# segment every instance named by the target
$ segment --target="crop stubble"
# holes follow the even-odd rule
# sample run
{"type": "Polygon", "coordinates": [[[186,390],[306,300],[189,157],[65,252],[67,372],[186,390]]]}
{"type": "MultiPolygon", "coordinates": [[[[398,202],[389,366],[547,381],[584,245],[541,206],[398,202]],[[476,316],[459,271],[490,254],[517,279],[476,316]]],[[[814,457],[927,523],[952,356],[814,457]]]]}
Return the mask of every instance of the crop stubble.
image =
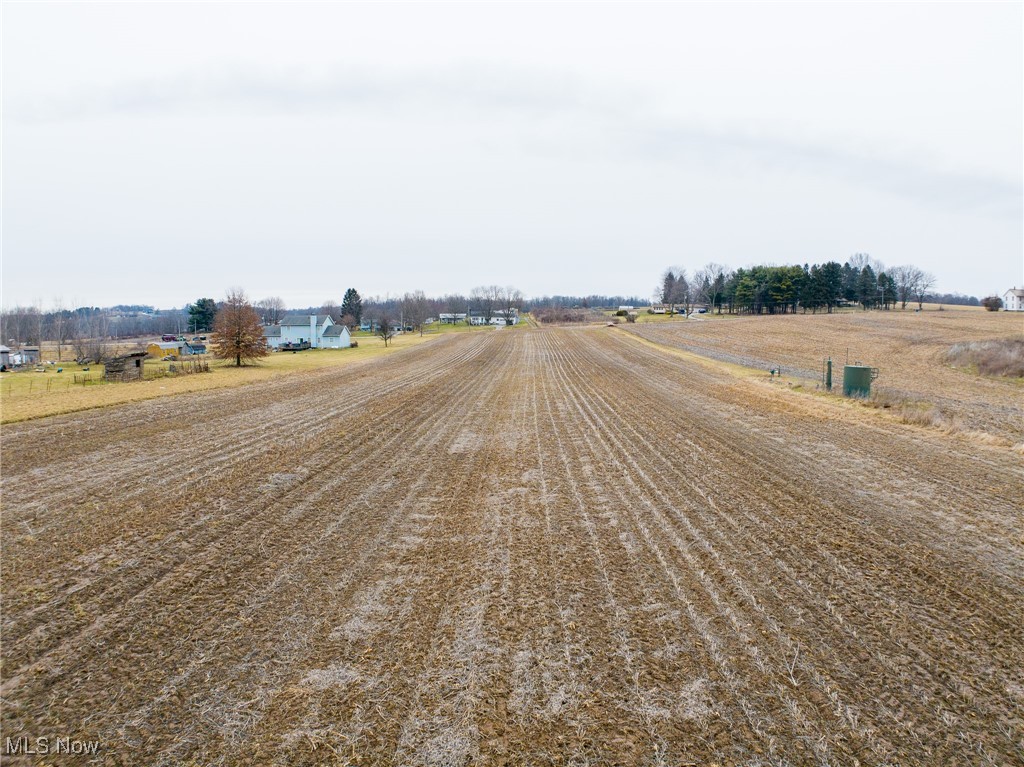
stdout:
{"type": "Polygon", "coordinates": [[[110,764],[547,764],[786,764],[1006,764],[1022,758],[1022,600],[1019,455],[843,412],[715,372],[637,343],[617,329],[589,328],[454,337],[352,371],[312,374],[259,390],[231,390],[48,419],[3,430],[4,733],[58,733],[102,741],[110,764]]]}

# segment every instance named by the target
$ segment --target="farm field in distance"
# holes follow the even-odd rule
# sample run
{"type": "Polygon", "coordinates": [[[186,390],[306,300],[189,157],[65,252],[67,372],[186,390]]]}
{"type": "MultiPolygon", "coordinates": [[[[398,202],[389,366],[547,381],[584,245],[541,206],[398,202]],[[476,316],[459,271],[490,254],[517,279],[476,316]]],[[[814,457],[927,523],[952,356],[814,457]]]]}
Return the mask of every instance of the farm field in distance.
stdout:
{"type": "Polygon", "coordinates": [[[812,385],[821,380],[823,359],[833,357],[834,388],[842,390],[842,369],[849,353],[849,363],[878,367],[881,373],[872,388],[891,404],[902,405],[929,417],[921,421],[949,430],[981,434],[1009,444],[1024,444],[1024,379],[977,375],[969,370],[954,368],[945,357],[954,344],[1004,339],[1024,340],[1024,316],[1018,313],[988,312],[976,307],[948,307],[938,312],[933,305],[925,311],[847,311],[830,315],[823,313],[681,319],[622,326],[646,339],[713,358],[766,371],[781,366],[784,375],[812,385]]]}
{"type": "MultiPolygon", "coordinates": [[[[960,340],[944,313],[895,317],[875,312],[847,317],[798,317],[451,334],[362,364],[268,379],[266,384],[186,394],[6,425],[2,445],[2,720],[4,737],[46,735],[100,741],[98,763],[164,765],[1006,765],[1024,762],[1024,539],[1021,534],[1021,386],[940,367],[934,354],[960,340]],[[850,355],[883,369],[878,383],[928,399],[964,421],[960,431],[901,423],[875,410],[773,384],[672,353],[685,348],[746,365],[816,361],[845,326],[872,341],[850,355]]],[[[978,338],[1011,337],[1021,326],[999,318],[975,331],[978,338]]]]}

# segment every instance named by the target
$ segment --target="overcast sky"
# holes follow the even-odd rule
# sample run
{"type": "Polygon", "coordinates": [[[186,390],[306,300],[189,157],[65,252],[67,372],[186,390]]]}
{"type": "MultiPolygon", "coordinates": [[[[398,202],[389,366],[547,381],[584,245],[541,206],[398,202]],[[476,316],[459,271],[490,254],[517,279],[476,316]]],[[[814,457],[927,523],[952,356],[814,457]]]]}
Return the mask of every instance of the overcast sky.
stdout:
{"type": "Polygon", "coordinates": [[[151,304],[170,308],[241,285],[254,299],[277,294],[294,307],[339,300],[349,286],[366,295],[465,292],[480,284],[513,284],[528,294],[650,294],[666,265],[818,263],[864,252],[889,265],[913,263],[937,274],[939,290],[984,295],[1024,284],[1024,27],[1021,3],[850,3],[506,4],[4,3],[2,13],[2,288],[4,305],[61,299],[71,305],[151,304]]]}

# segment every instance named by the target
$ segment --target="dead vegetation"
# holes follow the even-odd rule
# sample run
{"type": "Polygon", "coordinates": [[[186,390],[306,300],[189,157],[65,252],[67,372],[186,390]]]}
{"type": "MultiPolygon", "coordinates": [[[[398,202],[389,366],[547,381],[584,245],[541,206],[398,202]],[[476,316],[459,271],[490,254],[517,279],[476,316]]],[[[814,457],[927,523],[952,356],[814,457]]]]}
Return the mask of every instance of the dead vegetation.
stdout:
{"type": "Polygon", "coordinates": [[[430,344],[348,368],[5,426],[2,446],[3,730],[99,739],[109,764],[441,764],[1000,765],[1018,763],[1024,719],[1024,569],[1019,525],[1020,454],[908,426],[822,397],[793,397],[780,388],[730,375],[603,327],[450,335],[430,344]],[[75,461],[67,461],[67,434],[75,436],[75,461]]]}
{"type": "Polygon", "coordinates": [[[607,319],[600,311],[577,307],[542,307],[533,309],[530,313],[534,320],[543,325],[580,324],[601,322],[607,319]]]}
{"type": "Polygon", "coordinates": [[[963,342],[955,344],[950,348],[946,355],[947,362],[955,367],[972,369],[982,375],[1022,378],[1024,374],[1024,337],[1018,338],[963,342]]]}

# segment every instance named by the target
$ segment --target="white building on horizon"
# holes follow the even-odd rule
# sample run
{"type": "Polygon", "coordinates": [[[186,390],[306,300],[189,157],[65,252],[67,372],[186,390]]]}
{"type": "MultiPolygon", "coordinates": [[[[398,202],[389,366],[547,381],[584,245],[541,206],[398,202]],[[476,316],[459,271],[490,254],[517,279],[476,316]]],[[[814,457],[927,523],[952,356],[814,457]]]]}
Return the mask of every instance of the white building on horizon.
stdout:
{"type": "Polygon", "coordinates": [[[1003,302],[1003,309],[1007,311],[1024,311],[1024,289],[1014,287],[1004,293],[1002,298],[1003,302]]]}

